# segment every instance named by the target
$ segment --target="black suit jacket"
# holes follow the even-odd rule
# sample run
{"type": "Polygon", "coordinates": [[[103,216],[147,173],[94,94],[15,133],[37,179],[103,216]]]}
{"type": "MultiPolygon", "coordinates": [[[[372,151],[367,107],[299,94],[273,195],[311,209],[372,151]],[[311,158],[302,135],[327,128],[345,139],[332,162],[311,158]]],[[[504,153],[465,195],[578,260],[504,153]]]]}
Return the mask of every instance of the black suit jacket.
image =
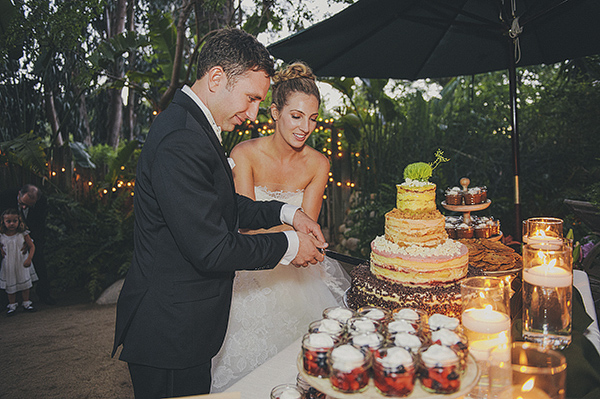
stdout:
{"type": "Polygon", "coordinates": [[[120,359],[132,363],[171,369],[187,368],[207,362],[219,351],[226,331],[235,270],[274,268],[287,250],[288,243],[284,234],[240,235],[237,229],[267,227],[280,224],[281,202],[256,202],[235,193],[231,171],[222,147],[202,111],[191,98],[178,90],[171,104],[154,121],[138,162],[134,201],[135,218],[133,259],[118,301],[116,327],[113,355],[119,345],[123,344],[120,359]]]}

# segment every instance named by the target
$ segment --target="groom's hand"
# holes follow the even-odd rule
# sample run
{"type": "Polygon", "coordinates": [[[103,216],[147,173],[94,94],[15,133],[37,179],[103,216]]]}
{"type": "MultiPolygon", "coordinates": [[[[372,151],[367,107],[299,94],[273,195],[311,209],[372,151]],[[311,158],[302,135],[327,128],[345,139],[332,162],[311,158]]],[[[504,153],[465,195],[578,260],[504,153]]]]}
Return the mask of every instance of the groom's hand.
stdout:
{"type": "Polygon", "coordinates": [[[321,242],[311,235],[298,231],[299,245],[298,253],[295,259],[291,263],[297,267],[307,267],[309,263],[314,265],[318,262],[323,261],[324,257],[323,249],[325,249],[328,245],[326,242],[321,242]]]}
{"type": "Polygon", "coordinates": [[[311,234],[320,242],[326,244],[326,241],[320,227],[318,223],[313,220],[300,209],[298,209],[294,215],[293,222],[293,226],[296,231],[301,232],[307,234],[311,234]]]}

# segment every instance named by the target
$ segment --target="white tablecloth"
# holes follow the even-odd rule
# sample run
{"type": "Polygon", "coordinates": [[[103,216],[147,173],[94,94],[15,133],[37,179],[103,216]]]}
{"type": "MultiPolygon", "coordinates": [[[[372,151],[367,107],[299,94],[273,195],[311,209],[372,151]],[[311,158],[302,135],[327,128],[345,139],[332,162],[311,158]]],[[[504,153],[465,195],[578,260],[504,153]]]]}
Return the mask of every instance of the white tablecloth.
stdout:
{"type": "MultiPolygon", "coordinates": [[[[299,339],[286,348],[225,391],[226,392],[241,392],[241,399],[268,399],[272,388],[277,385],[288,383],[293,384],[295,383],[298,372],[296,365],[296,360],[301,348],[301,337],[299,339]]],[[[581,293],[585,308],[588,314],[594,319],[594,323],[589,327],[585,334],[600,353],[600,332],[588,277],[584,271],[574,270],[573,277],[573,285],[581,293]]]]}
{"type": "Polygon", "coordinates": [[[588,328],[584,334],[596,348],[599,354],[600,352],[600,330],[598,326],[597,315],[595,309],[594,301],[592,295],[589,280],[587,273],[581,270],[573,270],[573,286],[579,290],[583,300],[585,309],[588,314],[594,321],[588,328]]]}
{"type": "Polygon", "coordinates": [[[295,384],[298,371],[296,364],[296,360],[301,350],[301,337],[293,343],[233,385],[224,392],[241,392],[241,399],[269,399],[272,388],[281,384],[295,384]]]}

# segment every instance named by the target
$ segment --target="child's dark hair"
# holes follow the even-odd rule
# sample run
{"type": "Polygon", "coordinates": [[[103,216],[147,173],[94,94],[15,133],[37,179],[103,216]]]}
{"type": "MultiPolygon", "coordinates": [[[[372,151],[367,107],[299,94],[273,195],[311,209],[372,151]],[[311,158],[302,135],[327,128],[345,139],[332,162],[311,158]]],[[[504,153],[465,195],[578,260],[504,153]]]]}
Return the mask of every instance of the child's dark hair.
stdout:
{"type": "Polygon", "coordinates": [[[6,233],[7,231],[6,226],[4,222],[4,216],[7,215],[14,215],[18,216],[20,222],[18,227],[17,228],[17,232],[20,233],[26,232],[27,228],[22,218],[17,209],[8,209],[3,212],[2,213],[0,217],[1,224],[0,225],[0,233],[6,233]]]}

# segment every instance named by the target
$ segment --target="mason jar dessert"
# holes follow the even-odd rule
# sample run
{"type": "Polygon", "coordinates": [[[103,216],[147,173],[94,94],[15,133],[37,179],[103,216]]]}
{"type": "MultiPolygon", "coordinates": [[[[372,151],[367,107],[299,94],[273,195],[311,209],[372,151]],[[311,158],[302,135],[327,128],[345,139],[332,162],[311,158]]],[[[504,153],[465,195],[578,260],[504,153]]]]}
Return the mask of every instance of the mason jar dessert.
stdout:
{"type": "Polygon", "coordinates": [[[415,384],[416,372],[414,357],[405,349],[398,347],[393,346],[383,348],[376,352],[373,357],[373,377],[375,386],[380,393],[385,396],[406,396],[412,393],[415,384]]]}

